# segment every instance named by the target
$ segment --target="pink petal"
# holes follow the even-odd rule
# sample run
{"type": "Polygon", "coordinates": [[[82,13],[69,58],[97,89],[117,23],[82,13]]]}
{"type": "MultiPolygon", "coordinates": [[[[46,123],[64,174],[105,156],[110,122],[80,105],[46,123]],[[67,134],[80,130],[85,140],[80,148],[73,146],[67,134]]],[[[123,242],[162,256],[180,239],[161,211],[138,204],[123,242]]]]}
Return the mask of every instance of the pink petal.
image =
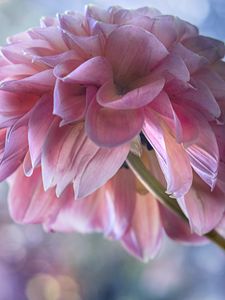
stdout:
{"type": "Polygon", "coordinates": [[[149,108],[145,113],[146,117],[144,125],[144,132],[149,141],[155,150],[162,170],[166,179],[167,183],[167,193],[171,194],[175,197],[181,196],[188,192],[192,183],[192,171],[189,159],[182,144],[178,144],[173,136],[169,132],[165,125],[160,126],[159,120],[153,113],[149,108]],[[182,170],[182,173],[179,171],[182,170]]]}
{"type": "Polygon", "coordinates": [[[141,109],[131,110],[116,110],[105,108],[100,106],[95,99],[94,99],[89,106],[87,111],[85,123],[85,129],[88,135],[94,142],[100,146],[107,147],[114,147],[120,145],[129,141],[138,134],[140,133],[144,121],[143,112],[141,109]]]}
{"type": "Polygon", "coordinates": [[[188,70],[182,58],[172,53],[166,57],[159,65],[156,69],[155,69],[153,74],[163,76],[168,80],[170,80],[174,78],[174,77],[180,80],[185,81],[189,81],[190,79],[190,75],[188,70]]]}
{"type": "Polygon", "coordinates": [[[55,78],[53,74],[52,70],[46,70],[44,71],[43,71],[33,75],[20,80],[15,80],[3,82],[0,86],[0,89],[3,90],[11,92],[20,93],[43,94],[42,93],[50,91],[53,87],[55,82],[55,78]]]}
{"type": "Polygon", "coordinates": [[[19,95],[4,91],[0,91],[0,127],[7,127],[11,126],[23,115],[30,110],[35,103],[37,98],[31,95],[19,95]]]}
{"type": "Polygon", "coordinates": [[[129,91],[123,95],[119,94],[116,87],[113,82],[109,81],[104,84],[99,90],[97,94],[97,100],[100,105],[114,109],[132,109],[139,108],[146,105],[150,102],[160,93],[163,88],[165,82],[163,78],[158,80],[154,81],[129,91]]]}
{"type": "Polygon", "coordinates": [[[89,196],[79,201],[75,201],[71,196],[65,204],[63,204],[55,220],[51,220],[45,223],[45,228],[49,231],[69,232],[73,231],[77,231],[82,233],[99,232],[108,233],[112,226],[114,217],[111,198],[105,194],[105,188],[103,187],[93,193],[89,196]]]}
{"type": "Polygon", "coordinates": [[[32,75],[38,71],[33,67],[25,64],[9,64],[5,66],[2,66],[0,69],[0,77],[2,78],[13,77],[28,76],[32,75]]]}
{"type": "Polygon", "coordinates": [[[48,221],[55,218],[61,206],[63,206],[69,195],[66,193],[58,200],[55,195],[53,190],[46,192],[43,189],[41,177],[41,172],[40,168],[35,170],[32,176],[28,178],[24,175],[22,166],[16,172],[10,179],[10,188],[8,197],[10,214],[15,221],[21,223],[42,223],[48,221]]]}
{"type": "Polygon", "coordinates": [[[202,235],[210,231],[216,227],[219,223],[223,216],[225,209],[224,193],[220,189],[216,187],[213,191],[210,191],[209,187],[201,180],[196,176],[193,186],[190,190],[182,199],[178,199],[183,207],[189,220],[191,226],[194,231],[199,234],[202,235]]]}
{"type": "Polygon", "coordinates": [[[66,124],[74,122],[83,118],[86,110],[86,97],[84,88],[82,88],[78,85],[70,83],[65,83],[57,78],[54,93],[54,108],[53,113],[59,116],[63,119],[62,124],[66,124]]]}
{"type": "Polygon", "coordinates": [[[77,13],[74,14],[74,15],[66,13],[67,14],[58,14],[58,17],[60,28],[64,30],[65,31],[67,31],[76,35],[85,35],[86,33],[85,28],[83,23],[84,19],[84,18],[81,14],[77,13]]]}
{"type": "Polygon", "coordinates": [[[213,189],[215,185],[218,172],[219,158],[219,151],[218,146],[215,135],[207,121],[199,115],[197,115],[198,120],[200,128],[198,137],[193,145],[189,146],[186,150],[189,156],[192,166],[195,171],[202,179],[204,181],[213,189]]]}
{"type": "Polygon", "coordinates": [[[210,89],[215,98],[222,99],[224,99],[225,97],[225,86],[224,81],[220,76],[220,75],[215,72],[214,71],[207,68],[205,68],[195,74],[194,79],[197,79],[203,81],[206,86],[210,89]]]}
{"type": "Polygon", "coordinates": [[[73,71],[63,78],[62,77],[63,81],[68,82],[81,84],[88,85],[101,85],[112,78],[112,72],[111,67],[108,61],[103,57],[94,57],[85,62],[79,66],[73,71]]]}
{"type": "Polygon", "coordinates": [[[22,126],[16,127],[16,123],[15,126],[10,129],[7,133],[5,144],[4,152],[2,155],[0,163],[0,181],[2,181],[12,174],[19,166],[22,162],[26,154],[28,149],[27,134],[27,128],[26,126],[22,126]]]}
{"type": "Polygon", "coordinates": [[[205,115],[208,120],[214,120],[219,117],[221,113],[220,108],[218,104],[213,95],[209,89],[206,84],[199,80],[194,80],[195,88],[196,89],[190,88],[185,91],[183,91],[179,94],[175,95],[175,99],[176,99],[178,104],[192,107],[196,110],[201,112],[201,113],[205,115]]]}
{"type": "Polygon", "coordinates": [[[206,238],[199,236],[196,234],[191,232],[191,229],[187,223],[178,216],[167,209],[160,205],[160,210],[162,223],[167,235],[172,239],[176,241],[180,241],[186,243],[202,243],[207,241],[206,238]]]}
{"type": "Polygon", "coordinates": [[[155,36],[148,32],[140,28],[130,25],[124,25],[114,30],[110,35],[107,42],[106,47],[106,56],[112,64],[115,77],[118,83],[128,82],[136,78],[144,77],[149,74],[151,69],[154,67],[163,59],[168,55],[168,51],[163,45],[155,36]]]}
{"type": "Polygon", "coordinates": [[[56,27],[49,27],[45,28],[34,28],[28,31],[28,33],[31,37],[34,40],[39,39],[46,40],[53,48],[58,50],[59,51],[65,51],[68,49],[65,44],[63,40],[61,35],[61,31],[56,27]]]}
{"type": "Polygon", "coordinates": [[[59,64],[62,64],[66,62],[67,61],[77,61],[81,59],[80,57],[75,50],[68,50],[70,51],[63,52],[59,54],[51,56],[43,56],[45,57],[39,56],[33,57],[33,62],[40,62],[50,67],[55,67],[59,64]]]}
{"type": "Polygon", "coordinates": [[[126,233],[122,240],[123,246],[132,254],[144,261],[148,261],[149,258],[153,258],[157,254],[159,250],[161,245],[162,235],[162,228],[160,216],[159,207],[157,202],[150,194],[144,195],[146,196],[137,195],[136,202],[135,210],[130,230],[126,233]]]}
{"type": "Polygon", "coordinates": [[[192,37],[188,39],[186,39],[183,43],[185,46],[201,56],[205,57],[211,62],[213,62],[223,58],[225,54],[225,48],[224,43],[218,40],[211,38],[203,36],[195,36],[197,37],[192,37]]]}
{"type": "Polygon", "coordinates": [[[115,239],[120,239],[126,232],[130,226],[132,219],[135,207],[136,196],[135,183],[135,178],[133,174],[130,170],[122,169],[110,180],[108,184],[108,188],[112,195],[113,207],[112,211],[114,212],[114,217],[112,229],[106,234],[115,239]]]}
{"type": "Polygon", "coordinates": [[[199,55],[183,46],[181,43],[178,43],[174,45],[172,49],[172,53],[173,53],[180,56],[182,58],[186,65],[188,69],[191,74],[195,72],[208,63],[207,59],[199,55]]]}
{"type": "Polygon", "coordinates": [[[74,183],[75,194],[77,198],[81,198],[85,197],[92,192],[107,182],[111,177],[115,175],[122,165],[126,159],[130,149],[130,144],[125,144],[118,147],[112,149],[108,148],[99,148],[95,154],[93,158],[83,163],[82,169],[80,174],[75,178],[74,183]],[[99,165],[101,165],[101,172],[99,172],[99,165]]]}
{"type": "Polygon", "coordinates": [[[61,32],[64,37],[64,39],[70,47],[71,48],[79,50],[78,53],[80,53],[83,57],[88,58],[101,55],[103,54],[102,48],[103,44],[103,40],[102,40],[100,35],[84,36],[79,36],[71,34],[67,32],[61,32]]]}
{"type": "Polygon", "coordinates": [[[93,192],[113,176],[123,163],[125,160],[129,150],[129,145],[125,145],[115,149],[101,149],[90,140],[87,137],[84,131],[82,122],[72,126],[67,126],[59,127],[59,122],[57,119],[52,125],[49,132],[43,149],[42,162],[42,170],[44,186],[47,189],[52,186],[56,185],[56,194],[60,195],[67,185],[74,180],[75,195],[80,198],[84,197],[93,192]],[[99,164],[101,164],[101,172],[99,172],[99,164]]]}
{"type": "Polygon", "coordinates": [[[32,110],[31,113],[29,120],[28,127],[28,140],[32,167],[35,168],[40,162],[42,150],[43,145],[46,139],[48,130],[54,119],[54,117],[52,114],[52,97],[48,95],[45,95],[38,101],[32,110]]]}

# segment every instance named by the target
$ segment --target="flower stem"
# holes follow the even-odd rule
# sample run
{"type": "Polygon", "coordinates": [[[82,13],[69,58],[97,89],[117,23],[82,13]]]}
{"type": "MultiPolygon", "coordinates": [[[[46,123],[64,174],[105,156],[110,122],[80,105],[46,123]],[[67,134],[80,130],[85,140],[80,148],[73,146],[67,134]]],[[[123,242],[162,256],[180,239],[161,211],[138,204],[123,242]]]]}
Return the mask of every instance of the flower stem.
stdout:
{"type": "MultiPolygon", "coordinates": [[[[157,200],[163,205],[167,207],[171,211],[182,218],[185,222],[189,221],[180,208],[176,200],[165,193],[164,187],[156,180],[154,176],[151,175],[144,165],[139,157],[130,152],[128,156],[126,161],[129,167],[135,175],[147,190],[156,197],[157,200]]],[[[210,240],[216,244],[225,251],[225,240],[217,231],[213,230],[203,236],[207,237],[210,240]]]]}

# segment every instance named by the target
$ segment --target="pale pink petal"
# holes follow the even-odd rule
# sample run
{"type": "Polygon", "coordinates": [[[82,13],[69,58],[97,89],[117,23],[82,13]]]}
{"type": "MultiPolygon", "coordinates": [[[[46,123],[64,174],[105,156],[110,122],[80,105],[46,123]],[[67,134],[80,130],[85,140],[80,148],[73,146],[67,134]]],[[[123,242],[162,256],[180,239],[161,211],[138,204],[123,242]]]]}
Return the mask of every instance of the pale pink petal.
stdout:
{"type": "Polygon", "coordinates": [[[203,57],[194,52],[189,49],[185,47],[180,43],[178,43],[174,45],[172,49],[172,53],[173,53],[180,56],[182,58],[186,65],[188,69],[191,74],[198,70],[202,67],[208,63],[206,58],[203,57]]]}
{"type": "Polygon", "coordinates": [[[112,78],[112,71],[111,66],[107,60],[103,57],[95,57],[88,60],[79,66],[73,71],[66,76],[61,79],[66,82],[77,83],[87,85],[101,85],[103,84],[112,78]]]}
{"type": "Polygon", "coordinates": [[[74,180],[74,184],[75,194],[77,198],[81,198],[85,197],[89,194],[94,191],[105,183],[114,175],[115,175],[126,159],[130,149],[130,144],[124,144],[119,147],[113,148],[99,148],[92,158],[84,163],[80,164],[81,172],[74,180]],[[101,165],[101,172],[99,172],[99,165],[101,165]]]}
{"type": "Polygon", "coordinates": [[[97,144],[104,147],[114,147],[120,145],[129,141],[138,134],[140,133],[143,124],[144,118],[142,109],[130,110],[114,110],[106,108],[100,106],[94,98],[89,106],[87,111],[85,123],[87,135],[97,144]]]}
{"type": "Polygon", "coordinates": [[[80,87],[79,85],[74,84],[70,83],[66,83],[58,79],[57,78],[54,93],[54,106],[53,113],[56,115],[60,116],[63,120],[61,124],[66,124],[71,123],[83,118],[86,110],[86,100],[85,89],[80,87]]]}
{"type": "Polygon", "coordinates": [[[99,90],[96,96],[97,100],[100,105],[114,109],[132,109],[139,108],[144,106],[150,102],[160,93],[163,88],[165,83],[164,79],[160,79],[155,81],[150,82],[147,84],[134,89],[124,94],[120,95],[116,87],[112,81],[106,82],[99,90]]]}
{"type": "Polygon", "coordinates": [[[17,75],[20,79],[20,76],[23,77],[32,75],[38,71],[32,66],[29,66],[25,64],[9,64],[5,66],[1,66],[0,71],[0,78],[10,78],[17,77],[17,75]]]}
{"type": "Polygon", "coordinates": [[[142,29],[135,26],[129,25],[124,25],[114,30],[110,35],[107,42],[106,47],[106,58],[111,62],[116,80],[119,83],[128,82],[133,79],[142,77],[148,75],[153,67],[154,67],[163,59],[168,55],[168,51],[158,39],[152,34],[142,29]]]}
{"type": "Polygon", "coordinates": [[[173,136],[169,132],[165,125],[161,126],[157,117],[150,109],[145,111],[145,122],[143,127],[145,135],[155,150],[162,170],[164,174],[165,178],[167,182],[167,193],[171,194],[175,197],[181,196],[188,192],[192,183],[192,171],[189,159],[182,144],[178,144],[173,136]],[[179,171],[182,170],[182,173],[179,171]]]}
{"type": "Polygon", "coordinates": [[[220,108],[212,93],[205,83],[199,80],[196,80],[192,83],[194,83],[195,88],[190,88],[185,91],[183,91],[174,96],[176,100],[177,104],[182,105],[189,106],[198,111],[201,111],[202,115],[203,113],[209,121],[214,120],[219,117],[221,113],[220,108]]]}
{"type": "Polygon", "coordinates": [[[56,27],[48,27],[46,28],[34,28],[28,31],[28,33],[31,37],[33,40],[40,39],[45,40],[55,49],[56,49],[61,52],[61,51],[65,51],[68,50],[62,38],[61,31],[56,27]]]}
{"type": "Polygon", "coordinates": [[[15,80],[3,82],[0,86],[0,89],[3,90],[11,92],[20,93],[43,94],[42,93],[50,91],[53,87],[55,82],[55,78],[53,74],[52,70],[46,70],[44,71],[43,71],[33,75],[20,80],[15,80]]]}
{"type": "Polygon", "coordinates": [[[64,14],[58,14],[59,25],[62,30],[67,31],[76,35],[85,35],[86,33],[85,28],[83,23],[84,19],[84,18],[81,14],[77,13],[73,14],[68,13],[64,14]]]}
{"type": "Polygon", "coordinates": [[[27,127],[25,126],[16,127],[16,123],[15,126],[8,130],[5,142],[4,152],[2,155],[0,163],[0,181],[2,181],[12,174],[19,166],[23,161],[28,149],[27,132],[27,127]]]}
{"type": "Polygon", "coordinates": [[[118,171],[116,175],[109,181],[108,186],[109,193],[111,193],[113,204],[114,218],[114,222],[111,231],[108,232],[107,235],[115,239],[120,239],[126,232],[130,226],[132,220],[135,207],[136,196],[136,192],[135,188],[136,184],[135,181],[135,177],[131,171],[123,168],[118,171]]]}
{"type": "Polygon", "coordinates": [[[189,156],[190,161],[193,168],[198,175],[212,188],[215,186],[216,181],[218,172],[219,158],[219,151],[218,146],[215,135],[212,129],[208,123],[201,115],[197,115],[198,120],[200,128],[198,136],[194,144],[187,147],[186,151],[189,156]]]}
{"type": "Polygon", "coordinates": [[[62,64],[66,62],[67,61],[77,61],[81,59],[80,57],[75,50],[68,50],[70,51],[63,52],[59,54],[51,56],[39,56],[33,57],[33,62],[39,62],[44,64],[50,67],[55,67],[59,64],[62,64]]]}
{"type": "Polygon", "coordinates": [[[165,77],[168,81],[174,78],[174,77],[180,80],[185,81],[189,81],[190,79],[190,74],[182,58],[172,53],[166,57],[157,67],[154,71],[153,74],[158,75],[165,77]]]}
{"type": "Polygon", "coordinates": [[[56,194],[60,195],[65,188],[70,182],[74,181],[75,196],[81,198],[86,196],[94,191],[101,186],[115,174],[125,160],[129,150],[129,145],[125,145],[114,149],[100,148],[87,138],[83,128],[83,124],[79,123],[73,126],[66,125],[59,128],[59,122],[57,119],[52,125],[49,132],[43,149],[42,162],[42,170],[44,186],[47,189],[52,186],[56,185],[56,194]],[[99,172],[98,164],[101,164],[101,172],[99,172]]]}
{"type": "Polygon", "coordinates": [[[54,117],[52,114],[52,97],[48,95],[45,95],[38,101],[31,111],[31,112],[28,125],[28,139],[30,154],[32,165],[33,169],[34,168],[40,163],[42,150],[43,145],[47,136],[47,133],[50,126],[54,119],[54,117]],[[41,118],[42,122],[39,122],[41,118]]]}
{"type": "Polygon", "coordinates": [[[77,50],[79,49],[78,53],[80,53],[83,57],[88,58],[101,55],[103,54],[103,46],[104,42],[100,35],[86,36],[79,36],[71,34],[67,32],[62,32],[64,39],[69,47],[70,48],[77,50]]]}
{"type": "Polygon", "coordinates": [[[182,198],[177,201],[181,202],[181,206],[184,207],[184,211],[188,217],[192,230],[198,234],[202,235],[210,231],[216,227],[222,218],[225,210],[225,203],[224,194],[219,188],[215,187],[213,191],[210,191],[210,189],[201,179],[196,176],[192,187],[188,193],[182,198]]]}
{"type": "Polygon", "coordinates": [[[55,219],[45,223],[44,225],[47,230],[50,231],[68,232],[75,231],[83,233],[98,232],[102,232],[106,234],[110,231],[114,221],[114,216],[112,200],[109,194],[105,193],[105,186],[93,193],[89,196],[81,200],[77,201],[70,197],[67,202],[63,205],[55,219]]]}
{"type": "Polygon", "coordinates": [[[47,192],[44,191],[41,178],[41,172],[40,168],[35,170],[31,177],[27,177],[24,175],[22,165],[12,176],[9,180],[10,186],[8,199],[9,203],[9,208],[11,216],[16,222],[21,223],[42,223],[48,221],[55,218],[59,210],[63,205],[69,196],[67,192],[59,199],[57,199],[54,193],[54,189],[47,192]]]}
{"type": "Polygon", "coordinates": [[[122,239],[122,243],[125,248],[132,254],[144,261],[148,261],[150,258],[154,258],[160,249],[162,237],[162,228],[160,216],[159,207],[157,202],[150,194],[144,195],[137,195],[134,215],[131,226],[129,230],[122,239]]]}

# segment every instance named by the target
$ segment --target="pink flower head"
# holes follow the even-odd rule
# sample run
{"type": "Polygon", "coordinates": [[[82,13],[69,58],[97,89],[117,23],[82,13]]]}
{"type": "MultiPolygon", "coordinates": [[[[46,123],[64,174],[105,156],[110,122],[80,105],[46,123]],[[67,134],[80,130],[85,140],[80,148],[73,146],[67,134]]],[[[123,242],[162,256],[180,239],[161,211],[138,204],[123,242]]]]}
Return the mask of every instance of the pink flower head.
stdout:
{"type": "Polygon", "coordinates": [[[121,169],[129,152],[134,150],[135,144],[142,159],[146,156],[146,166],[153,162],[157,167],[158,180],[163,183],[168,194],[176,198],[190,222],[192,231],[203,234],[216,227],[222,218],[225,209],[224,192],[224,133],[225,67],[222,59],[225,53],[225,45],[220,41],[199,35],[196,27],[176,17],[164,15],[152,8],[142,8],[130,11],[116,6],[105,10],[93,6],[87,6],[85,17],[75,12],[68,12],[57,17],[41,19],[41,26],[9,38],[6,46],[1,49],[0,64],[0,132],[1,150],[0,179],[4,180],[14,172],[9,198],[11,213],[17,221],[28,223],[44,223],[46,228],[53,230],[103,231],[106,235],[120,240],[133,253],[142,258],[153,257],[159,248],[163,225],[170,237],[189,240],[193,237],[185,226],[176,231],[170,224],[181,223],[159,206],[148,192],[141,193],[130,170],[121,169]],[[80,198],[86,198],[81,201],[73,201],[80,198]],[[149,153],[155,151],[156,156],[149,153]]]}

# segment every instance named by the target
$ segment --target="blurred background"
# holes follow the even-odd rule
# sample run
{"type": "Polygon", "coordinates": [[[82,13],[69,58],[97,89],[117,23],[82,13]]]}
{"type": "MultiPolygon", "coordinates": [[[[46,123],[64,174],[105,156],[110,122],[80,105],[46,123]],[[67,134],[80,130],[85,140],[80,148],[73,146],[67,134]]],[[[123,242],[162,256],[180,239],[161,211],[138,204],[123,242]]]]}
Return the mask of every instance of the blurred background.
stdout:
{"type": "MultiPolygon", "coordinates": [[[[201,300],[225,300],[225,256],[220,249],[213,245],[201,247],[187,247],[165,240],[161,252],[154,261],[144,264],[131,257],[115,242],[104,240],[100,235],[56,234],[46,234],[41,227],[30,225],[22,226],[14,224],[9,217],[6,203],[7,189],[7,184],[0,184],[0,300],[152,300],[201,300]]],[[[225,40],[225,0],[116,0],[103,1],[99,0],[91,2],[106,7],[110,5],[119,5],[129,8],[133,8],[147,5],[157,7],[162,13],[177,15],[193,23],[199,27],[202,34],[225,40]]],[[[73,10],[84,11],[84,5],[90,1],[74,0],[34,0],[0,0],[0,43],[4,44],[7,36],[34,26],[38,25],[40,17],[46,15],[54,15],[65,10],[73,10]]]]}

